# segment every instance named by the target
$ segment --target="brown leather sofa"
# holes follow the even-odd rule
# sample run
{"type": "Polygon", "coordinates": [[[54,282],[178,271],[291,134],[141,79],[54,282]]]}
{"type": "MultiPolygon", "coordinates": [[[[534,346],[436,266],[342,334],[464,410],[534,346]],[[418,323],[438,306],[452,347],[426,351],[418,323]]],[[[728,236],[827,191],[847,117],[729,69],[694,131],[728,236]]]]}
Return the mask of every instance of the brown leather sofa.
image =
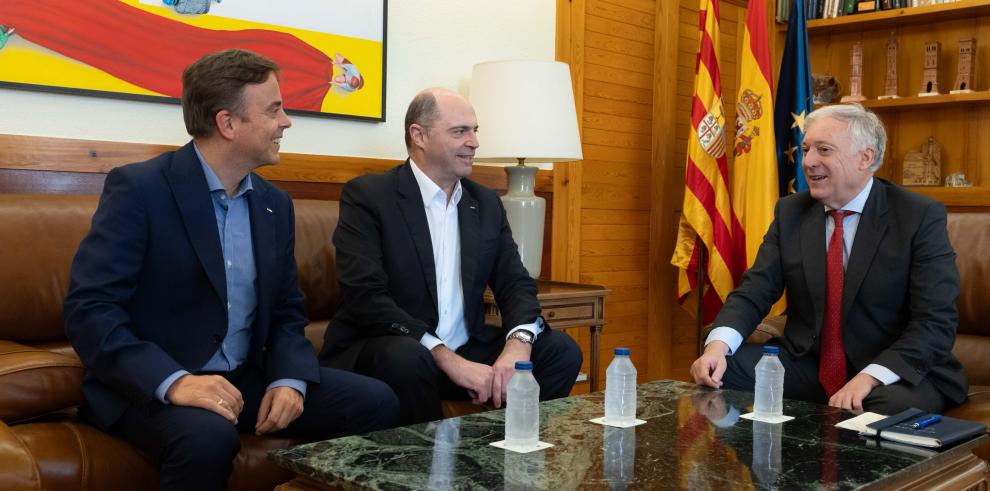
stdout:
{"type": "MultiPolygon", "coordinates": [[[[68,287],[69,269],[78,244],[87,231],[98,200],[97,196],[45,195],[0,195],[0,490],[71,490],[158,489],[157,463],[123,441],[76,420],[75,410],[83,401],[80,384],[84,368],[64,335],[61,304],[68,287]]],[[[322,345],[323,331],[336,305],[338,288],[334,272],[334,251],[330,239],[337,222],[338,203],[334,201],[296,200],[296,256],[301,287],[306,296],[306,309],[312,321],[306,333],[317,349],[322,345]]],[[[290,480],[294,475],[267,462],[266,453],[268,449],[300,443],[286,439],[244,435],[229,484],[232,490],[271,490],[275,485],[290,480]]],[[[445,415],[462,414],[468,407],[456,403],[444,405],[445,415]]]]}
{"type": "MultiPolygon", "coordinates": [[[[959,318],[956,342],[952,351],[965,368],[970,384],[968,400],[963,404],[945,413],[950,416],[983,422],[990,426],[990,254],[983,246],[990,247],[990,212],[949,213],[947,227],[950,241],[957,255],[957,265],[960,274],[961,292],[957,303],[959,318]]],[[[785,317],[767,318],[748,340],[754,342],[762,342],[783,332],[785,317]]],[[[985,460],[990,461],[990,444],[985,444],[973,452],[985,460]]]]}

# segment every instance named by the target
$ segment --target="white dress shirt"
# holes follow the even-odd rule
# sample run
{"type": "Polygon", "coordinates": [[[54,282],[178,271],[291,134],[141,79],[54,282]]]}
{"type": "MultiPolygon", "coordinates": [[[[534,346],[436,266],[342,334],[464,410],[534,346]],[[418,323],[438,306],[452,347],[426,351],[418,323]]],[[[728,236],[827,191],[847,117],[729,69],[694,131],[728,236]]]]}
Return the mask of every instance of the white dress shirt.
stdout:
{"type": "MultiPolygon", "coordinates": [[[[874,180],[871,178],[860,193],[839,210],[856,212],[843,218],[843,267],[846,267],[853,244],[863,210],[873,185],[874,180]]],[[[728,355],[732,355],[744,340],[738,331],[727,326],[719,326],[712,330],[706,340],[706,346],[714,341],[724,341],[729,347],[728,355]]],[[[876,364],[870,364],[861,371],[870,375],[886,385],[892,384],[900,380],[899,376],[884,366],[876,364]]],[[[825,225],[825,237],[826,251],[836,223],[830,218],[826,216],[825,225]]],[[[824,212],[832,210],[825,205],[824,212]]]]}
{"type": "MultiPolygon", "coordinates": [[[[434,182],[410,158],[410,166],[421,192],[430,232],[436,275],[438,310],[438,322],[435,336],[426,332],[420,340],[420,344],[431,350],[439,344],[443,344],[454,351],[467,342],[469,338],[464,319],[464,301],[461,271],[461,247],[457,206],[462,197],[462,187],[460,181],[456,183],[449,203],[445,192],[434,182]]],[[[534,323],[514,327],[509,334],[519,329],[524,329],[536,336],[542,329],[534,323]]]]}

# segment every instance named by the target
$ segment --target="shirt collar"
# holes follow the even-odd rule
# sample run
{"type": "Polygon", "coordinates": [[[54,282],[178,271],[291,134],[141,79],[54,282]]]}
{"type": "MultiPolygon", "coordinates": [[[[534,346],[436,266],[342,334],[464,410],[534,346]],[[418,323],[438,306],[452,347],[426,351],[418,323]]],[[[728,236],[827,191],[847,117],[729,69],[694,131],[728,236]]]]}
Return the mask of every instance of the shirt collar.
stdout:
{"type": "MultiPolygon", "coordinates": [[[[862,213],[874,182],[874,178],[871,177],[861,192],[855,197],[843,206],[839,208],[840,210],[851,211],[862,215],[862,213]]],[[[827,212],[832,209],[825,205],[825,211],[827,212]]]]}
{"type": "MultiPolygon", "coordinates": [[[[425,174],[410,157],[409,162],[415,178],[420,189],[425,208],[429,208],[432,202],[437,199],[438,194],[442,197],[442,202],[446,204],[446,195],[442,189],[425,174]]],[[[455,184],[453,195],[451,201],[455,206],[459,203],[462,193],[462,187],[459,179],[455,184]]]]}
{"type": "MultiPolygon", "coordinates": [[[[192,144],[196,155],[203,169],[207,182],[210,191],[226,191],[225,188],[217,175],[207,163],[205,159],[199,150],[195,143],[192,144]]],[[[233,197],[235,199],[240,197],[249,191],[253,190],[253,186],[250,173],[238,184],[237,191],[233,197]]]]}

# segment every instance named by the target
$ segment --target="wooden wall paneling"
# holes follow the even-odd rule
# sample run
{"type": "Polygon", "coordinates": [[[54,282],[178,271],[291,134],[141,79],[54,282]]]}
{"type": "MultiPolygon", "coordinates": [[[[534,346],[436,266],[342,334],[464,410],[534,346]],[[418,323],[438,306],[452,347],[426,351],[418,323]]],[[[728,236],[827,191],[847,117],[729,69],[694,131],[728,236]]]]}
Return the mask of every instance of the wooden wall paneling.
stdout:
{"type": "Polygon", "coordinates": [[[655,347],[648,342],[645,306],[648,293],[649,223],[643,219],[649,213],[651,168],[653,97],[655,1],[651,0],[587,0],[585,20],[585,84],[580,96],[584,103],[582,116],[584,157],[582,165],[581,202],[580,281],[607,285],[613,290],[606,301],[606,322],[601,349],[602,360],[610,360],[616,345],[630,346],[642,380],[648,380],[655,347]]]}
{"type": "Polygon", "coordinates": [[[682,7],[671,2],[661,1],[656,3],[655,28],[655,40],[652,136],[653,140],[651,160],[652,172],[651,184],[649,269],[648,288],[650,295],[648,299],[648,342],[652,349],[649,370],[649,379],[669,378],[671,374],[672,349],[674,337],[672,318],[672,310],[677,307],[674,301],[676,276],[670,261],[674,239],[670,226],[677,218],[673,212],[675,205],[670,189],[680,187],[683,182],[683,174],[677,172],[674,164],[676,149],[671,140],[675,133],[680,69],[672,69],[677,63],[680,45],[679,28],[679,18],[682,7]]]}
{"type": "MultiPolygon", "coordinates": [[[[552,263],[550,269],[552,279],[575,282],[579,280],[581,253],[581,202],[582,170],[583,162],[554,163],[554,202],[553,235],[556,239],[553,244],[552,263]]],[[[575,100],[576,111],[580,132],[585,132],[584,107],[585,64],[584,59],[585,35],[585,0],[557,0],[556,59],[569,64],[575,100]]],[[[582,347],[583,353],[588,353],[588,341],[586,338],[582,347]]],[[[579,331],[571,329],[572,336],[579,331]]]]}

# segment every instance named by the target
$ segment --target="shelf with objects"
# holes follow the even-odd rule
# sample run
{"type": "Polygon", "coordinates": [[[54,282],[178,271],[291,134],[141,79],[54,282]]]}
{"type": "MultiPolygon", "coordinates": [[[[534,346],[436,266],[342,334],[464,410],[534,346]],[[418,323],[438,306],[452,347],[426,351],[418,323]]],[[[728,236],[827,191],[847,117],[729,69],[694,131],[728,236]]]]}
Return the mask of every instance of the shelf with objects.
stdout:
{"type": "Polygon", "coordinates": [[[807,23],[810,64],[814,80],[836,80],[839,85],[815,100],[816,104],[839,103],[842,96],[849,96],[851,88],[858,87],[864,99],[860,103],[876,112],[885,123],[888,133],[888,143],[884,164],[876,175],[941,201],[950,207],[990,207],[990,138],[985,137],[990,129],[990,65],[984,57],[990,43],[990,0],[966,0],[958,2],[850,15],[836,18],[812,20],[807,23]],[[964,187],[946,187],[947,176],[951,184],[964,187]],[[857,67],[855,53],[858,48],[859,61],[857,67]]]}

